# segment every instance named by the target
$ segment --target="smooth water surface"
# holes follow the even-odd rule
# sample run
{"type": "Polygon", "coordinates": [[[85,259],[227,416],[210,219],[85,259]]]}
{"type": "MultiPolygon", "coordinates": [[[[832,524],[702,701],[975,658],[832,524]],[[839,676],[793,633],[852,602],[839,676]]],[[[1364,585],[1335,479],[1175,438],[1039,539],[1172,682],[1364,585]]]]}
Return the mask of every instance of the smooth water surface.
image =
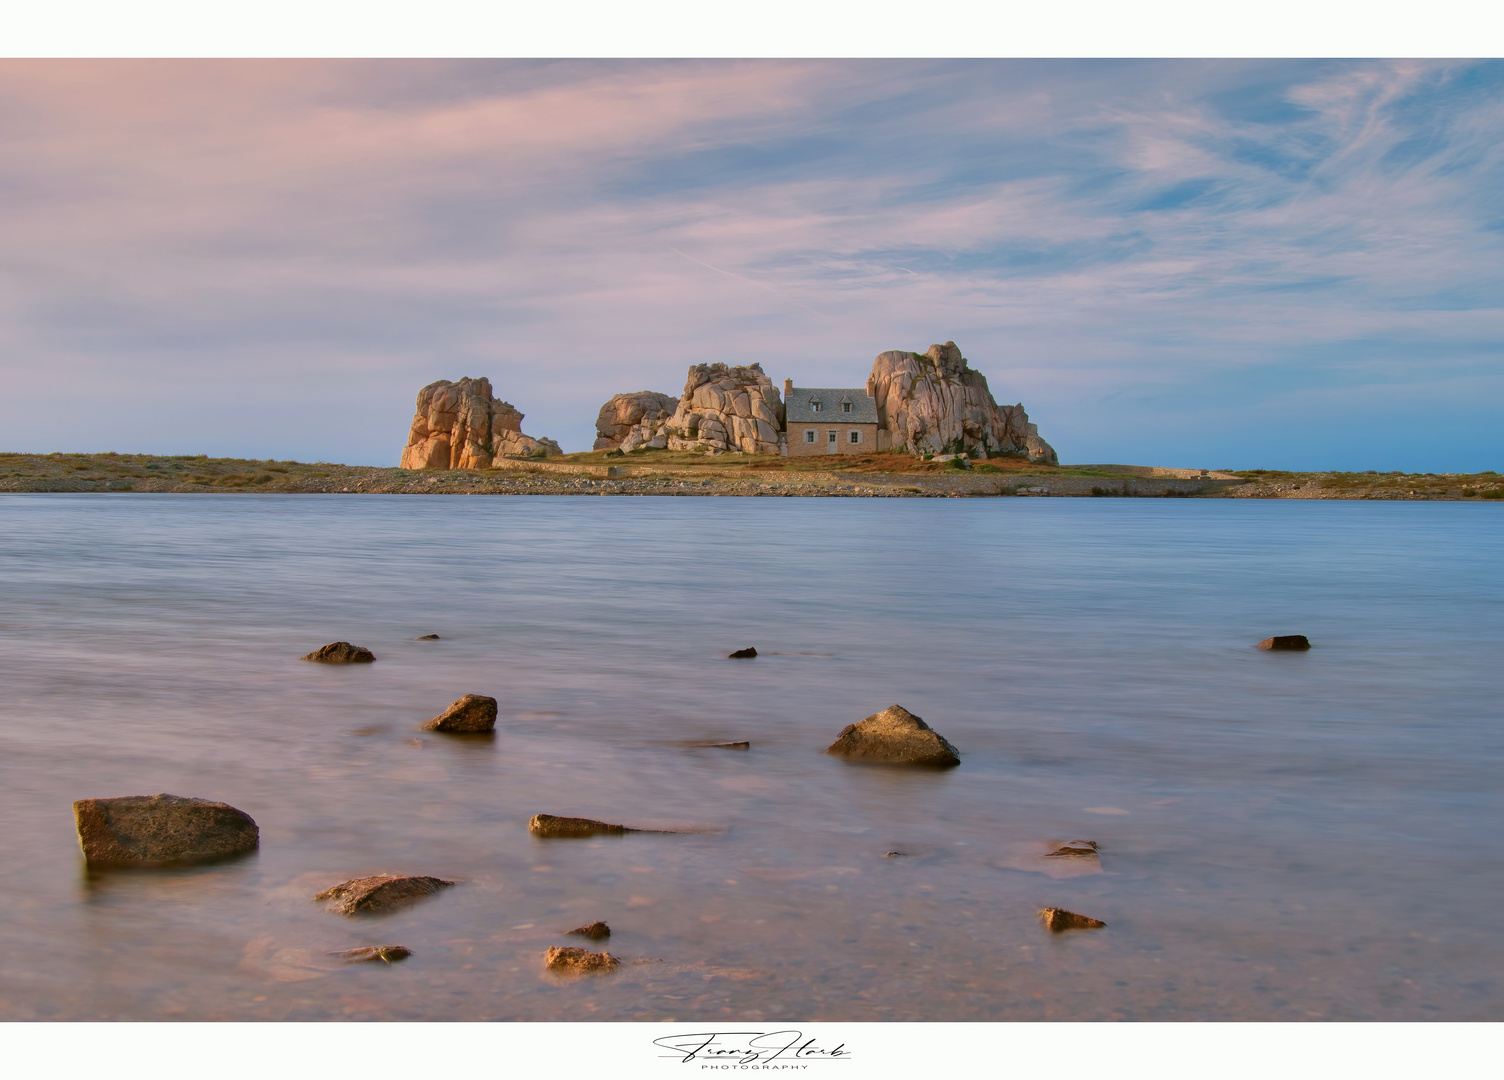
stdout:
{"type": "Polygon", "coordinates": [[[0,496],[0,1019],[504,1019],[551,1020],[1504,1019],[1504,953],[1492,914],[1500,891],[1504,506],[1443,503],[1048,499],[936,500],[175,495],[0,496]],[[71,817],[73,799],[164,792],[230,801],[261,824],[259,854],[193,869],[86,874],[71,817]],[[963,765],[944,772],[855,765],[821,753],[844,726],[900,702],[961,748],[963,765]],[[341,879],[384,871],[442,876],[460,884],[399,914],[354,920],[326,912],[311,896],[341,879]],[[602,918],[614,929],[606,949],[628,962],[611,975],[568,980],[544,972],[541,956],[566,930],[602,918]],[[465,692],[498,697],[502,714],[493,739],[422,734],[414,729],[465,692]],[[539,811],[691,831],[560,842],[532,839],[525,825],[539,811]],[[375,665],[325,667],[296,658],[334,639],[371,647],[375,665]],[[1034,913],[1049,904],[1106,920],[1107,929],[1049,935],[1034,913]],[[382,942],[410,947],[406,962],[341,966],[328,952],[382,942]],[[1101,844],[1100,867],[1042,855],[1073,838],[1101,844]],[[1259,653],[1261,637],[1307,633],[1309,654],[1259,653]],[[688,744],[748,739],[745,753],[688,744]]]}

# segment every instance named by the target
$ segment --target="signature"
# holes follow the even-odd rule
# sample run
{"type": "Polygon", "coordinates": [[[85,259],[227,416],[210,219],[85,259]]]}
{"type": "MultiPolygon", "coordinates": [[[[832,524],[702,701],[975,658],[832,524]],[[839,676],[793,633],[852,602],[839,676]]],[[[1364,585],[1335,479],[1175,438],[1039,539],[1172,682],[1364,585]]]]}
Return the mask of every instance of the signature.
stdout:
{"type": "Polygon", "coordinates": [[[682,1063],[694,1061],[733,1061],[739,1064],[825,1060],[850,1060],[851,1055],[843,1043],[832,1049],[817,1047],[815,1038],[806,1038],[803,1032],[791,1029],[769,1032],[742,1031],[738,1032],[705,1032],[674,1035],[653,1040],[654,1044],[672,1052],[661,1056],[675,1057],[682,1063]]]}

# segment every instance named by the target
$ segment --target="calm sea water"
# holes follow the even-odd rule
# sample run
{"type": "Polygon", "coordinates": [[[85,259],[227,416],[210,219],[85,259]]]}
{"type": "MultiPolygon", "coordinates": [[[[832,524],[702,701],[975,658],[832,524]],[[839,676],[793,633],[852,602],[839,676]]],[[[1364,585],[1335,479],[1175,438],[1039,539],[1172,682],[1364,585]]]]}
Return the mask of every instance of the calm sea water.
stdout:
{"type": "Polygon", "coordinates": [[[1500,891],[1504,506],[1465,504],[1043,499],[943,500],[305,496],[16,495],[0,498],[0,1019],[502,1019],[547,1020],[1504,1019],[1504,948],[1493,916],[1500,891]],[[86,875],[72,824],[73,799],[162,792],[227,800],[257,818],[263,847],[251,858],[197,869],[86,875]],[[843,726],[897,702],[923,717],[962,750],[963,766],[943,773],[854,765],[821,754],[843,726]],[[381,871],[439,875],[461,884],[402,913],[357,921],[326,913],[311,895],[343,879],[381,871]],[[630,962],[610,976],[570,980],[544,973],[541,956],[567,929],[601,918],[614,928],[607,949],[630,962]],[[706,832],[564,841],[533,840],[525,822],[539,811],[706,832]],[[462,693],[501,701],[495,739],[454,739],[413,730],[462,693]],[[346,668],[296,660],[334,639],[370,646],[379,662],[346,668]],[[1050,904],[1106,920],[1107,929],[1049,936],[1034,914],[1050,904]],[[327,953],[376,942],[408,945],[407,962],[340,966],[327,953]],[[1100,872],[1040,857],[1072,838],[1101,844],[1100,872]],[[1277,633],[1306,633],[1317,646],[1307,654],[1262,654],[1252,644],[1277,633]],[[747,753],[686,745],[701,740],[750,740],[747,753]],[[745,644],[762,653],[754,662],[724,659],[745,644]]]}

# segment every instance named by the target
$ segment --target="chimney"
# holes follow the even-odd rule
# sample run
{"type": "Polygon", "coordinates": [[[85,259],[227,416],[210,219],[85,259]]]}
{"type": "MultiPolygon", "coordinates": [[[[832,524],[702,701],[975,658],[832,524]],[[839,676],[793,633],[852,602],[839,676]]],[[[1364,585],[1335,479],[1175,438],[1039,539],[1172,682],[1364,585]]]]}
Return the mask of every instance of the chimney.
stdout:
{"type": "Polygon", "coordinates": [[[786,404],[791,397],[793,389],[793,385],[791,377],[784,380],[784,400],[786,404]]]}

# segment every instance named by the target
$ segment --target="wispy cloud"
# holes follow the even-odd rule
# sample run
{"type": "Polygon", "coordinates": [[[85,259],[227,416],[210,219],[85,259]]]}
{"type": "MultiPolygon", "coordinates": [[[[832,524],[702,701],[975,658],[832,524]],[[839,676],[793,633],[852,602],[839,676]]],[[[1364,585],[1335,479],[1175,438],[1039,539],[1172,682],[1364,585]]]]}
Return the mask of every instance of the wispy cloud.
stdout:
{"type": "Polygon", "coordinates": [[[434,378],[485,374],[528,415],[527,429],[584,447],[601,400],[619,390],[676,389],[689,362],[761,360],[773,376],[859,385],[875,352],[954,338],[1003,398],[1024,401],[1067,458],[1274,462],[1286,445],[1269,443],[1269,409],[1285,408],[1296,426],[1328,424],[1334,386],[1363,418],[1423,396],[1437,433],[1409,441],[1349,416],[1342,460],[1285,463],[1489,468],[1504,448],[1469,419],[1504,404],[1504,93],[1504,66],[1496,62],[503,62],[268,62],[0,64],[0,380],[0,426],[12,448],[146,448],[394,461],[417,386],[434,378]],[[54,419],[60,378],[69,383],[67,428],[54,419]]]}

